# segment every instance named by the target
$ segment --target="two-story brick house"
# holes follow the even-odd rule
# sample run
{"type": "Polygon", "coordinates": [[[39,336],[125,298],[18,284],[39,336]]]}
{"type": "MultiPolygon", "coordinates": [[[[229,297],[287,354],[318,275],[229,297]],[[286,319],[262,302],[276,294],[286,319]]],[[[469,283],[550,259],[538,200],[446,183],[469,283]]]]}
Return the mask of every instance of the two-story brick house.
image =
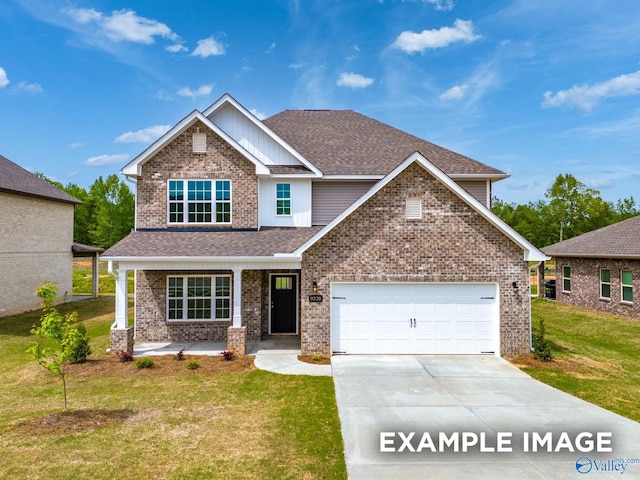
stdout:
{"type": "Polygon", "coordinates": [[[229,347],[243,352],[247,343],[271,335],[300,335],[302,353],[523,353],[530,349],[530,312],[528,261],[540,261],[547,257],[492,214],[489,208],[492,182],[507,177],[505,173],[352,111],[285,111],[261,122],[230,96],[226,94],[204,111],[193,111],[121,170],[137,182],[136,230],[101,256],[117,271],[116,322],[112,331],[112,349],[132,348],[133,332],[127,321],[126,272],[136,271],[135,336],[138,341],[227,341],[229,347]]]}

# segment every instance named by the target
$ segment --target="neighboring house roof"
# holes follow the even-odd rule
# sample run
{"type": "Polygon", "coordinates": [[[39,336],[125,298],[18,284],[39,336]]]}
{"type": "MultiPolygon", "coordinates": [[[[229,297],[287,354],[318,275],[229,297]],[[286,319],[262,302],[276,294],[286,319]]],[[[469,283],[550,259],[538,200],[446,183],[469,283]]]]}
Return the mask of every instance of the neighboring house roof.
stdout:
{"type": "Polygon", "coordinates": [[[20,195],[38,198],[65,203],[78,204],[82,202],[46,181],[40,178],[1,155],[0,156],[0,191],[20,195]]]}
{"type": "Polygon", "coordinates": [[[543,248],[543,252],[550,256],[557,257],[578,257],[601,258],[640,258],[640,215],[584,234],[543,248]]]}
{"type": "Polygon", "coordinates": [[[387,175],[412,153],[419,152],[432,163],[449,176],[492,178],[499,179],[507,177],[506,173],[412,135],[351,110],[287,110],[262,121],[275,133],[320,169],[324,175],[387,175]]]}
{"type": "Polygon", "coordinates": [[[430,173],[470,206],[490,223],[524,250],[524,261],[542,261],[547,259],[546,255],[534,246],[504,222],[436,166],[428,160],[418,151],[409,156],[387,176],[373,187],[362,197],[312,237],[303,245],[295,251],[292,255],[300,256],[315,243],[328,233],[359,207],[383,188],[413,163],[417,163],[430,173]]]}
{"type": "Polygon", "coordinates": [[[187,257],[271,257],[279,253],[291,253],[304,243],[323,227],[289,228],[264,228],[259,231],[232,230],[222,231],[135,231],[106,251],[102,257],[107,260],[121,260],[131,258],[141,259],[187,257]]]}
{"type": "Polygon", "coordinates": [[[72,245],[72,252],[74,257],[84,257],[93,256],[97,253],[103,253],[106,249],[99,247],[91,246],[74,242],[72,245]]]}

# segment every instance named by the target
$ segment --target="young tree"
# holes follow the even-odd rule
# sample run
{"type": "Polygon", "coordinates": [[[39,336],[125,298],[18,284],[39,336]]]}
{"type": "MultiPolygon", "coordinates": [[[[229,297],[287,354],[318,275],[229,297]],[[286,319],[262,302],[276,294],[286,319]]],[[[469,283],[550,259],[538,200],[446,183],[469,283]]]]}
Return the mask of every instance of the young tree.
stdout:
{"type": "Polygon", "coordinates": [[[43,309],[40,326],[32,328],[30,333],[36,336],[36,341],[28,350],[34,360],[41,366],[59,377],[63,384],[64,409],[67,410],[67,402],[66,367],[71,363],[83,363],[91,352],[86,335],[86,329],[82,324],[76,325],[77,319],[76,312],[62,316],[53,305],[57,295],[57,285],[53,282],[43,282],[35,294],[40,298],[43,309]]]}

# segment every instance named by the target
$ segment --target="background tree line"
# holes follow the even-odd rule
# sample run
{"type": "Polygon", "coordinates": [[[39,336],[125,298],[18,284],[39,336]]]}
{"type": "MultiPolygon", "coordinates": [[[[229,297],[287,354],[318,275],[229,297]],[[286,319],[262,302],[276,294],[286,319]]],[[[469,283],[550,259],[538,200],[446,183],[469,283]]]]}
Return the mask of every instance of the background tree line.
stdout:
{"type": "Polygon", "coordinates": [[[70,182],[65,186],[58,182],[52,180],[40,173],[35,174],[84,203],[75,206],[74,217],[74,242],[105,248],[109,248],[129,233],[134,229],[135,207],[135,197],[125,182],[120,180],[116,174],[109,175],[106,179],[99,177],[88,190],[70,182]]]}
{"type": "Polygon", "coordinates": [[[533,244],[538,247],[544,247],[623,220],[640,214],[640,208],[632,197],[621,199],[614,203],[602,200],[599,190],[589,188],[570,174],[561,174],[556,177],[554,184],[545,192],[545,199],[525,204],[506,203],[494,197],[492,204],[493,212],[533,244]]]}

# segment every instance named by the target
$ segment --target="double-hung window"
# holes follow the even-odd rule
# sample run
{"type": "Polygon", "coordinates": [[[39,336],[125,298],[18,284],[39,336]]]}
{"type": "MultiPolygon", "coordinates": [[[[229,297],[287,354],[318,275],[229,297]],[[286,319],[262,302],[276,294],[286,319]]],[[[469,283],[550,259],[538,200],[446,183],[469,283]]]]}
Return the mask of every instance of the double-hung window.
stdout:
{"type": "Polygon", "coordinates": [[[172,224],[178,223],[183,224],[200,223],[231,223],[231,180],[170,180],[168,187],[168,221],[172,224]]]}
{"type": "Polygon", "coordinates": [[[172,321],[195,321],[218,320],[231,320],[231,277],[227,275],[220,276],[169,276],[167,280],[167,320],[172,321]]]}
{"type": "Polygon", "coordinates": [[[291,183],[276,183],[276,215],[291,215],[291,183]]]}
{"type": "Polygon", "coordinates": [[[624,302],[633,302],[633,275],[631,270],[621,270],[621,300],[624,302]]]}
{"type": "Polygon", "coordinates": [[[611,297],[610,269],[600,269],[600,298],[605,299],[610,299],[611,297]]]}
{"type": "Polygon", "coordinates": [[[571,292],[571,271],[570,267],[566,265],[562,267],[562,282],[563,280],[562,286],[563,292],[571,292]]]}

